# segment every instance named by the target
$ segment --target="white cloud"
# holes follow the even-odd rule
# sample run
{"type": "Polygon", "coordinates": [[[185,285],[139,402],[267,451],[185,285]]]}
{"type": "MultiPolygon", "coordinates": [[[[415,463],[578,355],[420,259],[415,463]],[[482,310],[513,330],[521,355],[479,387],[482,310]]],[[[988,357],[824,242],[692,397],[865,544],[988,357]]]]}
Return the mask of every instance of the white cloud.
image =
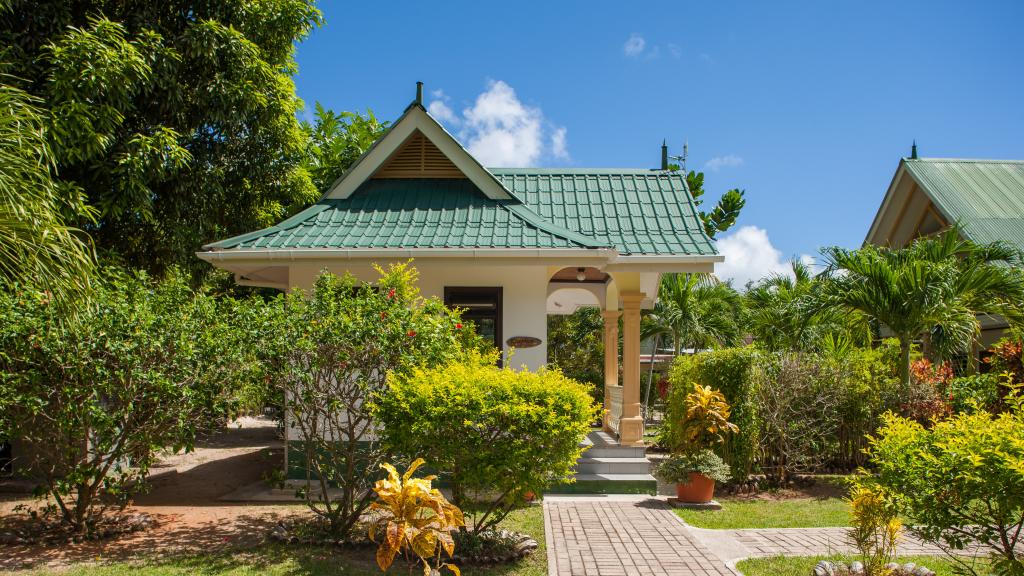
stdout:
{"type": "MultiPolygon", "coordinates": [[[[755,282],[772,274],[792,276],[792,271],[789,259],[783,259],[781,252],[772,245],[765,229],[747,225],[717,240],[717,246],[720,253],[725,258],[724,262],[716,266],[716,275],[723,280],[732,280],[735,287],[743,289],[750,280],[755,282]]],[[[812,256],[803,253],[798,259],[806,264],[813,264],[814,260],[812,256]]],[[[817,266],[811,268],[817,272],[817,266]]]]}
{"type": "Polygon", "coordinates": [[[459,120],[453,110],[442,100],[438,99],[430,102],[427,109],[430,114],[439,121],[457,125],[459,120]]]}
{"type": "Polygon", "coordinates": [[[744,162],[743,158],[730,154],[729,155],[714,157],[707,161],[704,166],[705,170],[716,172],[722,168],[735,167],[741,166],[744,162]]]}
{"type": "Polygon", "coordinates": [[[623,50],[626,56],[632,57],[636,57],[643,53],[646,45],[646,41],[643,36],[637,33],[632,33],[623,46],[623,50]]]}
{"type": "Polygon", "coordinates": [[[536,165],[544,156],[550,155],[560,159],[568,158],[564,128],[551,126],[545,119],[541,109],[523,104],[512,87],[501,80],[489,82],[486,90],[478,96],[472,106],[463,110],[460,136],[469,151],[485,166],[504,167],[520,167],[536,165]]]}
{"type": "Polygon", "coordinates": [[[564,127],[559,127],[554,130],[551,136],[551,150],[554,157],[561,160],[568,160],[569,156],[567,148],[567,129],[564,127]]]}

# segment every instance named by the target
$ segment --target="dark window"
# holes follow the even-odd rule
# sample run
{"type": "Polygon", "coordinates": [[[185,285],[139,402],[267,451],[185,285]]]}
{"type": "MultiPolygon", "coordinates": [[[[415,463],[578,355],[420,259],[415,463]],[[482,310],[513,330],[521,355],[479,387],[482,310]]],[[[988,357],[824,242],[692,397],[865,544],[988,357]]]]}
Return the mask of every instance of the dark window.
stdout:
{"type": "Polygon", "coordinates": [[[490,341],[500,350],[502,349],[502,287],[444,287],[444,301],[446,306],[463,309],[462,319],[474,324],[477,334],[490,341]]]}

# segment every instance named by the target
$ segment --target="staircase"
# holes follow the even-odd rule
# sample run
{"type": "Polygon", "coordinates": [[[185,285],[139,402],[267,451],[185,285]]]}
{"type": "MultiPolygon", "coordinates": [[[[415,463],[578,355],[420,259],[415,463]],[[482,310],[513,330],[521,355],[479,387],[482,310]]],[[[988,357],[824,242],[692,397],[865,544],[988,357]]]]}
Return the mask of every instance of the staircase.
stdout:
{"type": "Polygon", "coordinates": [[[645,455],[645,447],[620,447],[614,437],[600,430],[596,430],[589,433],[581,445],[587,449],[577,461],[575,479],[575,483],[556,486],[551,489],[550,493],[567,494],[656,494],[658,484],[649,471],[650,464],[645,455]]]}

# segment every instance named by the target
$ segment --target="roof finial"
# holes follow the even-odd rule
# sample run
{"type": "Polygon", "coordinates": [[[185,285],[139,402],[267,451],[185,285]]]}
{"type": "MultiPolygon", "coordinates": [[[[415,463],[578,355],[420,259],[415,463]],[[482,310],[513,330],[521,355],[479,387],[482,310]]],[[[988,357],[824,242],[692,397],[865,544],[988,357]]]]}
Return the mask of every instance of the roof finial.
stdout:
{"type": "Polygon", "coordinates": [[[661,170],[669,170],[668,157],[668,152],[667,141],[663,138],[663,143],[661,147],[661,170]]]}
{"type": "Polygon", "coordinates": [[[913,159],[918,159],[918,154],[917,150],[916,139],[914,139],[912,145],[911,154],[910,158],[913,159]]]}
{"type": "Polygon", "coordinates": [[[423,96],[423,81],[416,81],[416,103],[422,106],[423,96]]]}

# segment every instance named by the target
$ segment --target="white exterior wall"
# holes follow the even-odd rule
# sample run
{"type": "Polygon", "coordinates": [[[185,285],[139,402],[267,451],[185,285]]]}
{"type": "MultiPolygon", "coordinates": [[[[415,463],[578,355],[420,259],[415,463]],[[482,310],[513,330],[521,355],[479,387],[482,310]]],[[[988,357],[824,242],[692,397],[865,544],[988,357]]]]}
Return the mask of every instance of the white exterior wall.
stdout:
{"type": "MultiPolygon", "coordinates": [[[[423,296],[443,299],[445,287],[502,287],[502,341],[514,336],[532,336],[543,342],[537,347],[516,350],[510,361],[508,347],[504,346],[505,364],[514,368],[525,367],[534,371],[547,363],[547,318],[546,305],[548,290],[548,267],[544,265],[504,263],[497,265],[469,261],[443,261],[420,260],[412,263],[419,273],[418,286],[423,296]]],[[[326,269],[335,274],[342,275],[347,271],[363,282],[374,282],[379,276],[371,262],[352,261],[342,264],[318,264],[294,263],[290,266],[289,286],[310,290],[321,270],[326,269]]],[[[376,262],[386,268],[390,261],[381,260],[376,262]]]]}

